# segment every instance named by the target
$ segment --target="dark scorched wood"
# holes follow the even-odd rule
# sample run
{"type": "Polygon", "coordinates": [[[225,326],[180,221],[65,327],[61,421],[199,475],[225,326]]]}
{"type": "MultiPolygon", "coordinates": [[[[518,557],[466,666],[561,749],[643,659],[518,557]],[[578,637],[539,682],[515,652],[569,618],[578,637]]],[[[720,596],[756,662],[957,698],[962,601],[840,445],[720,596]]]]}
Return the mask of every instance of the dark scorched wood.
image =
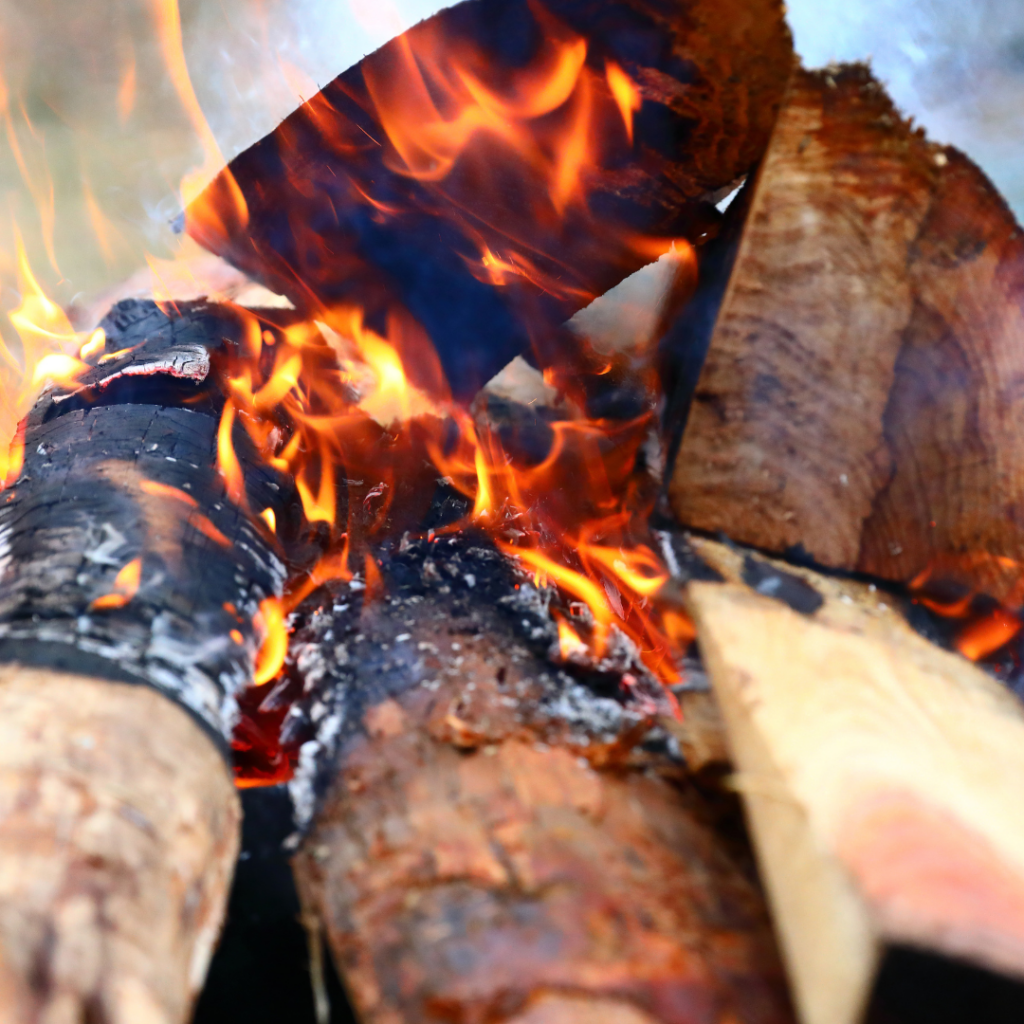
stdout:
{"type": "MultiPolygon", "coordinates": [[[[72,392],[51,388],[40,398],[24,425],[25,458],[22,473],[0,502],[0,543],[3,585],[0,589],[0,659],[66,670],[101,678],[149,684],[185,707],[222,741],[228,739],[235,715],[235,694],[250,683],[260,638],[252,620],[262,599],[281,594],[286,572],[283,553],[272,536],[229,500],[216,466],[218,424],[222,400],[211,375],[211,357],[238,336],[231,312],[200,304],[183,306],[181,314],[169,318],[152,303],[129,302],[118,305],[104,321],[107,354],[132,350],[95,366],[72,392]],[[120,608],[93,607],[96,600],[115,591],[114,576],[136,558],[142,562],[138,591],[120,608]]],[[[256,461],[241,429],[234,438],[243,463],[251,507],[275,509],[280,523],[295,517],[292,485],[256,461]]]]}
{"type": "Polygon", "coordinates": [[[561,324],[576,310],[651,259],[635,243],[639,236],[703,238],[718,220],[712,201],[755,164],[766,144],[792,65],[792,43],[778,0],[684,0],[665,6],[640,0],[551,0],[543,7],[528,0],[467,0],[417,26],[343,73],[265,138],[238,157],[186,213],[185,229],[202,244],[303,307],[356,303],[376,322],[389,307],[402,306],[428,331],[454,394],[467,398],[517,354],[533,346],[548,362],[562,352],[561,324]],[[507,180],[505,149],[481,132],[441,181],[417,180],[405,171],[372,94],[390,88],[403,67],[405,48],[440,44],[442,54],[457,56],[471,45],[499,91],[503,75],[530,64],[554,32],[586,39],[588,67],[597,74],[603,110],[596,166],[583,175],[587,199],[556,211],[547,199],[550,182],[535,170],[507,180]],[[626,71],[642,97],[631,143],[603,79],[609,60],[626,71]],[[488,250],[503,260],[537,268],[547,283],[537,286],[533,274],[511,274],[500,287],[489,280],[480,261],[488,250]],[[239,217],[234,179],[248,211],[239,217]]]}

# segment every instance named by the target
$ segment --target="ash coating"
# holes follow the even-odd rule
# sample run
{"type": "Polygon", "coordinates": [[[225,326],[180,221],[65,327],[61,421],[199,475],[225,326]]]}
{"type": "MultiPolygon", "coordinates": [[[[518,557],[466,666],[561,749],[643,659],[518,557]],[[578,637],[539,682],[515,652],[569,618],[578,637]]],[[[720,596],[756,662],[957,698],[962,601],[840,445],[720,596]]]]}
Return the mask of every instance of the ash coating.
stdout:
{"type": "MultiPolygon", "coordinates": [[[[314,594],[298,611],[281,690],[301,686],[302,694],[285,716],[281,743],[299,747],[299,760],[290,788],[300,830],[308,827],[348,739],[362,733],[366,710],[418,687],[435,692],[444,684],[456,681],[467,715],[455,706],[448,719],[452,744],[469,749],[489,742],[487,730],[469,712],[475,690],[496,686],[513,722],[504,722],[500,729],[521,728],[546,741],[578,749],[582,755],[605,760],[617,745],[679,757],[675,742],[653,722],[658,716],[672,714],[666,695],[641,662],[635,646],[619,633],[600,662],[584,659],[559,663],[557,628],[550,611],[563,600],[553,588],[539,589],[481,534],[465,531],[383,544],[376,554],[384,592],[367,595],[364,579],[332,583],[314,594]]],[[[455,512],[462,498],[444,499],[455,512]]]]}
{"type": "MultiPolygon", "coordinates": [[[[209,355],[231,343],[237,326],[220,308],[187,303],[171,318],[150,302],[127,301],[116,306],[104,321],[106,354],[74,389],[45,391],[26,420],[24,469],[0,504],[0,661],[15,661],[152,686],[186,707],[223,746],[237,714],[236,694],[250,682],[260,639],[253,620],[262,599],[281,593],[286,575],[285,554],[275,539],[229,500],[215,465],[221,396],[209,374],[209,355]],[[96,607],[96,599],[118,592],[114,582],[119,571],[137,558],[141,564],[138,590],[120,607],[96,607]]],[[[235,432],[236,449],[245,468],[250,504],[256,508],[273,507],[286,524],[295,499],[291,483],[258,463],[242,431],[235,432]]]]}

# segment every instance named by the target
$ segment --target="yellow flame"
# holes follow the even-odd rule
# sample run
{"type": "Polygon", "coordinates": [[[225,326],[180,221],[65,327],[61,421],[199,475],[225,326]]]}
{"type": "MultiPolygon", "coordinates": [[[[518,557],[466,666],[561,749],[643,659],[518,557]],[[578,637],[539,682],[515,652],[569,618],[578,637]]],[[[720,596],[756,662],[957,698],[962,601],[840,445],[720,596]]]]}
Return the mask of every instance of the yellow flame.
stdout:
{"type": "Polygon", "coordinates": [[[125,606],[130,602],[137,592],[140,584],[142,563],[141,558],[135,558],[122,567],[115,577],[112,591],[92,601],[89,607],[91,611],[114,610],[125,606]]]}
{"type": "Polygon", "coordinates": [[[264,638],[257,656],[254,677],[254,685],[261,686],[275,678],[283,666],[287,652],[288,636],[284,618],[284,611],[281,601],[274,597],[269,597],[260,603],[259,610],[255,620],[257,627],[263,632],[264,638]]]}

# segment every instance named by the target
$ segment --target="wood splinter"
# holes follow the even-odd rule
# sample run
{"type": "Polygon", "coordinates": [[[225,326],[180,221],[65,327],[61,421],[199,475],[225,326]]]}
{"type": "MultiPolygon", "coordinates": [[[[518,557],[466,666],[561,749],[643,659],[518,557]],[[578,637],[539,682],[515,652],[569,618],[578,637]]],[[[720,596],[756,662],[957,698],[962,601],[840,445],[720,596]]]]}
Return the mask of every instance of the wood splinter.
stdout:
{"type": "Polygon", "coordinates": [[[741,555],[705,540],[696,544],[730,583],[691,582],[687,592],[706,666],[724,717],[729,745],[798,1008],[804,1024],[854,1024],[863,1018],[883,950],[894,944],[916,946],[1014,976],[1024,976],[1024,819],[1020,797],[1024,776],[1024,710],[998,683],[963,658],[943,650],[916,634],[876,591],[790,567],[826,599],[812,616],[739,585],[741,555]]]}

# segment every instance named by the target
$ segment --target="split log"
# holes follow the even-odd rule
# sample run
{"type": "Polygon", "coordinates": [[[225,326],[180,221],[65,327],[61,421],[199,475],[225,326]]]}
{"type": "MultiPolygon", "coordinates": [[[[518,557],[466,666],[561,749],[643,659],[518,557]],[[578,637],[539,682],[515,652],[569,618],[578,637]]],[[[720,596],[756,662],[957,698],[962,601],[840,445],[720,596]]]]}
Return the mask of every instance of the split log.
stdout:
{"type": "MultiPolygon", "coordinates": [[[[167,316],[150,301],[118,305],[103,322],[107,343],[74,388],[49,388],[22,426],[23,467],[0,507],[0,720],[0,1017],[13,1023],[100,1020],[129,1024],[182,1024],[201,983],[220,924],[238,842],[239,809],[226,756],[240,689],[249,685],[262,635],[255,619],[262,601],[280,595],[285,569],[278,543],[230,501],[215,465],[221,398],[210,370],[217,353],[239,330],[229,311],[197,304],[167,316]]],[[[289,521],[290,490],[267,471],[252,465],[247,480],[252,504],[277,508],[279,523],[289,521]]]]}
{"type": "Polygon", "coordinates": [[[863,1018],[883,951],[896,943],[968,960],[1017,977],[1024,976],[1024,818],[1019,797],[1024,778],[1024,709],[1002,686],[963,658],[934,646],[911,629],[891,598],[864,584],[833,579],[697,540],[697,550],[723,572],[729,583],[691,582],[687,592],[707,670],[723,713],[731,753],[801,1019],[808,1024],[855,1024],[863,1018]],[[814,613],[795,611],[809,592],[817,596],[814,613]]]}
{"type": "Polygon", "coordinates": [[[625,645],[600,670],[557,661],[557,634],[548,610],[549,591],[538,592],[481,539],[441,537],[437,543],[408,542],[380,559],[389,597],[363,605],[363,591],[336,587],[296,634],[295,659],[311,682],[309,703],[290,717],[310,727],[293,790],[299,809],[310,815],[319,792],[319,813],[294,862],[306,910],[321,920],[359,1017],[367,1024],[448,1020],[538,1024],[599,1021],[608,1024],[766,1024],[793,1020],[763,905],[735,818],[693,783],[656,720],[667,711],[664,699],[625,645]]]}
{"type": "Polygon", "coordinates": [[[561,345],[560,326],[578,309],[656,256],[643,237],[704,239],[718,220],[712,202],[753,166],[763,151],[792,67],[792,45],[779,0],[691,0],[668,9],[653,3],[578,4],[557,0],[467,0],[430,18],[344,72],[264,139],[239,156],[186,212],[185,229],[194,239],[303,308],[356,303],[374,320],[397,305],[412,315],[433,341],[454,394],[466,399],[523,350],[561,345]],[[525,112],[540,96],[526,100],[526,88],[551,83],[555,65],[568,72],[582,42],[587,49],[580,87],[543,118],[525,112]],[[528,160],[510,139],[517,116],[530,136],[528,160]],[[554,159],[580,132],[581,118],[591,118],[579,150],[554,159]],[[579,194],[561,196],[557,191],[579,165],[579,194]]]}
{"type": "Polygon", "coordinates": [[[980,170],[959,152],[932,143],[903,120],[865,67],[796,73],[750,197],[750,207],[688,416],[670,484],[671,505],[681,522],[776,552],[798,547],[823,564],[905,582],[927,568],[1011,603],[1024,598],[1020,564],[1024,562],[1022,423],[1016,394],[1024,374],[1024,238],[1010,211],[980,170]]]}

